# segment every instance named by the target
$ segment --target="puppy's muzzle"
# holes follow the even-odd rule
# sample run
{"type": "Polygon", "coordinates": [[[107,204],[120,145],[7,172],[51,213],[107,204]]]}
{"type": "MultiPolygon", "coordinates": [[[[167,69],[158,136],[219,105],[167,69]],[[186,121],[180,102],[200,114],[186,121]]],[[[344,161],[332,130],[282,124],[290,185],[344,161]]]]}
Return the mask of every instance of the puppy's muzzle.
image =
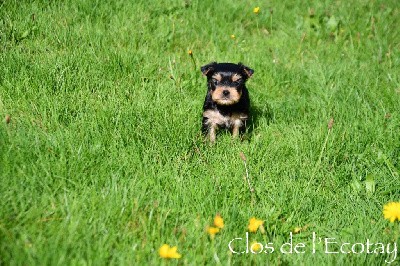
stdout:
{"type": "Polygon", "coordinates": [[[217,104],[222,105],[231,105],[236,103],[240,100],[241,94],[237,89],[233,87],[223,86],[218,86],[212,93],[212,98],[217,104]]]}

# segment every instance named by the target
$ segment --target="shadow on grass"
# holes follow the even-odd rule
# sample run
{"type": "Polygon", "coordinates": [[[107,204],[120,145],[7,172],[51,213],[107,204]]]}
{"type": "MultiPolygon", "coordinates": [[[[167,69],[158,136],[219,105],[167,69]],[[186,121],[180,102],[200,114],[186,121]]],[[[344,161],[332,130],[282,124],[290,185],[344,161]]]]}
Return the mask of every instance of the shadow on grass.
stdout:
{"type": "Polygon", "coordinates": [[[247,125],[247,131],[245,135],[244,136],[244,140],[249,140],[250,142],[253,135],[254,130],[259,128],[263,125],[267,125],[268,126],[273,122],[274,118],[274,113],[272,108],[270,104],[266,103],[262,106],[256,105],[252,105],[250,109],[250,113],[251,117],[247,125]]]}

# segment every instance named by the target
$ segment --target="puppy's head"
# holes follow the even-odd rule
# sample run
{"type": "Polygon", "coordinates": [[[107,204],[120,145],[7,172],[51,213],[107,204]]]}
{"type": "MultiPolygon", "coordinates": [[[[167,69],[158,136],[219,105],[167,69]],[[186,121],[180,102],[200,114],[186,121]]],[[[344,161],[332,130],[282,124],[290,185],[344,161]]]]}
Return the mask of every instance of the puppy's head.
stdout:
{"type": "Polygon", "coordinates": [[[227,63],[218,63],[214,62],[209,64],[202,67],[201,68],[203,75],[207,76],[208,88],[211,94],[213,100],[219,105],[232,105],[238,102],[242,95],[242,91],[244,87],[246,80],[253,75],[254,71],[248,67],[240,63],[239,64],[227,63]]]}

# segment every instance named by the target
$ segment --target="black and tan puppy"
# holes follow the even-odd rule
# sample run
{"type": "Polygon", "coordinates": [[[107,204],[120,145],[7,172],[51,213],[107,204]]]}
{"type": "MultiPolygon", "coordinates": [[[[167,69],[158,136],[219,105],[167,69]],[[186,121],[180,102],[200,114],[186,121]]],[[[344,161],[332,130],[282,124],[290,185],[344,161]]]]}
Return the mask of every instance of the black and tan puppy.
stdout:
{"type": "Polygon", "coordinates": [[[248,91],[245,85],[246,80],[251,77],[254,71],[248,67],[242,64],[224,63],[218,63],[214,62],[200,68],[202,72],[207,78],[207,85],[208,89],[203,108],[202,132],[208,135],[210,141],[215,143],[217,128],[226,128],[231,130],[234,138],[238,137],[239,133],[243,132],[246,127],[246,122],[249,117],[250,100],[248,91]]]}

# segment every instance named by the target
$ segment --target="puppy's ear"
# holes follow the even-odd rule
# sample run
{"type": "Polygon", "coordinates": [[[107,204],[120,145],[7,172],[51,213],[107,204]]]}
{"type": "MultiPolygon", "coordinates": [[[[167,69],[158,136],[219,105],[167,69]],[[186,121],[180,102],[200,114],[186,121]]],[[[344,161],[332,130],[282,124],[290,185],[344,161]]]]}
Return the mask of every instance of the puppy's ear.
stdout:
{"type": "Polygon", "coordinates": [[[206,76],[213,71],[216,64],[218,63],[215,62],[213,62],[211,63],[201,67],[201,72],[204,73],[202,74],[206,76]]]}
{"type": "Polygon", "coordinates": [[[254,71],[254,70],[249,68],[249,67],[246,66],[241,63],[238,63],[238,64],[241,68],[243,72],[247,77],[248,78],[249,78],[253,75],[254,71]]]}

